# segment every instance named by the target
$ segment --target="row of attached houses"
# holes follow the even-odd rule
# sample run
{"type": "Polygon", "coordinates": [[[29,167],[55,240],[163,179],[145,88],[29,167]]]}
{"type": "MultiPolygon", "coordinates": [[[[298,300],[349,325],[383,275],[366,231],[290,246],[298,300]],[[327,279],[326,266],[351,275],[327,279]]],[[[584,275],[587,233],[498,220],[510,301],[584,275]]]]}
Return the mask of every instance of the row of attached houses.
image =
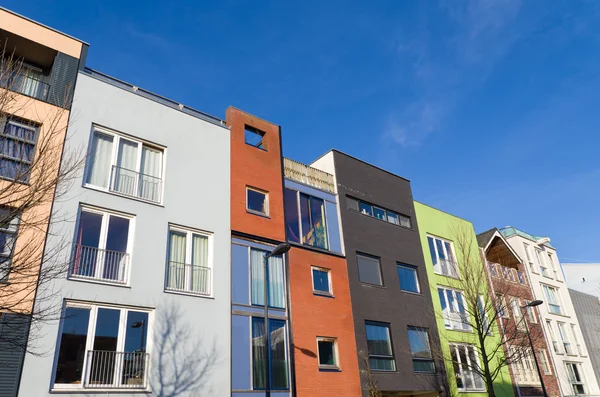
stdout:
{"type": "Polygon", "coordinates": [[[13,56],[19,69],[1,79],[0,128],[0,247],[0,397],[37,397],[50,395],[292,397],[427,396],[488,395],[501,397],[600,395],[597,378],[600,350],[593,327],[600,317],[600,303],[569,292],[558,256],[549,239],[509,227],[476,234],[470,222],[414,200],[409,180],[333,149],[308,165],[283,157],[283,128],[237,108],[228,107],[223,120],[86,67],[88,44],[5,9],[0,9],[0,38],[4,46],[2,65],[13,56]],[[68,185],[50,185],[35,205],[19,206],[51,177],[58,178],[71,166],[74,171],[68,185]]]}

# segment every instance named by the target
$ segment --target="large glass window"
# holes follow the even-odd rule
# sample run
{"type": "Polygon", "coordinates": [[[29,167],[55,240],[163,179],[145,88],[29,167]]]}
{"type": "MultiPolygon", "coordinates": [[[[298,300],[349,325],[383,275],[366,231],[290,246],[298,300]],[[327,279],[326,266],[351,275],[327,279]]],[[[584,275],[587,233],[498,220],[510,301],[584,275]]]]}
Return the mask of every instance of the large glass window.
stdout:
{"type": "Polygon", "coordinates": [[[130,239],[132,218],[92,208],[84,207],[80,211],[74,258],[70,273],[71,277],[80,277],[120,283],[127,283],[129,268],[130,239]]]}
{"type": "Polygon", "coordinates": [[[542,285],[545,294],[547,299],[548,304],[549,312],[555,314],[564,314],[562,311],[560,301],[558,290],[556,288],[546,285],[542,285]]]}
{"type": "Polygon", "coordinates": [[[54,383],[54,388],[146,388],[148,360],[147,343],[149,312],[115,307],[107,307],[91,304],[67,303],[62,324],[54,383]]]}
{"type": "Polygon", "coordinates": [[[420,291],[416,267],[404,264],[398,263],[397,268],[400,284],[400,288],[402,291],[406,291],[415,293],[419,293],[420,291]]]}
{"type": "Polygon", "coordinates": [[[125,195],[135,197],[157,203],[161,202],[162,192],[163,158],[163,150],[131,138],[126,138],[107,130],[95,127],[93,134],[90,154],[88,161],[86,180],[87,184],[119,193],[125,195]]]}
{"type": "Polygon", "coordinates": [[[29,179],[31,166],[34,158],[37,136],[37,127],[15,118],[7,118],[0,115],[0,177],[26,183],[29,179]]]}
{"type": "Polygon", "coordinates": [[[412,358],[414,371],[418,372],[435,373],[435,367],[431,351],[427,328],[408,326],[408,335],[412,358]]]}
{"type": "Polygon", "coordinates": [[[379,258],[377,258],[359,254],[357,254],[357,259],[359,278],[359,282],[366,283],[376,285],[383,285],[383,281],[381,275],[381,269],[380,262],[379,258]]]}
{"type": "Polygon", "coordinates": [[[428,236],[428,244],[435,273],[457,278],[458,278],[458,274],[457,263],[455,258],[453,246],[451,242],[436,237],[428,236]]]}
{"type": "Polygon", "coordinates": [[[287,345],[287,331],[285,321],[281,320],[269,319],[269,333],[265,341],[265,323],[264,318],[252,317],[252,363],[253,385],[253,389],[265,389],[266,369],[266,360],[269,360],[269,367],[270,371],[269,378],[271,389],[289,389],[288,372],[287,345]],[[269,348],[265,349],[266,344],[269,348]]]}
{"type": "Polygon", "coordinates": [[[17,232],[19,221],[19,214],[10,208],[0,206],[0,283],[7,281],[10,273],[16,240],[17,238],[17,232]]]}
{"type": "Polygon", "coordinates": [[[178,227],[171,226],[169,230],[169,237],[166,288],[170,290],[182,291],[194,293],[202,295],[211,295],[211,285],[212,283],[211,266],[209,262],[209,246],[210,236],[204,233],[199,232],[178,227]]]}
{"type": "MultiPolygon", "coordinates": [[[[267,275],[268,281],[268,306],[276,308],[285,308],[285,281],[283,256],[279,255],[268,257],[267,275]]],[[[250,248],[250,255],[251,279],[251,303],[254,305],[264,306],[264,259],[267,254],[266,251],[250,248]]]]}
{"type": "Polygon", "coordinates": [[[583,377],[581,368],[581,364],[577,363],[565,363],[567,369],[568,377],[573,389],[573,393],[576,395],[581,395],[586,394],[585,382],[583,377]]]}
{"type": "Polygon", "coordinates": [[[289,241],[324,249],[329,249],[325,208],[325,203],[323,199],[311,196],[286,188],[284,193],[286,220],[286,227],[289,241]]]}
{"type": "Polygon", "coordinates": [[[480,375],[478,355],[474,346],[465,344],[450,344],[451,357],[453,362],[454,371],[456,379],[457,387],[459,391],[476,390],[484,390],[485,388],[483,380],[480,375]]]}
{"type": "Polygon", "coordinates": [[[365,326],[368,349],[369,361],[370,368],[373,370],[382,371],[394,371],[396,370],[390,334],[390,329],[388,324],[370,322],[366,322],[365,326]]]}
{"type": "Polygon", "coordinates": [[[445,327],[448,329],[465,330],[470,330],[471,328],[463,294],[461,291],[445,288],[438,287],[438,294],[440,301],[444,318],[445,327]]]}
{"type": "Polygon", "coordinates": [[[313,285],[313,291],[318,294],[332,295],[331,276],[330,270],[316,267],[311,268],[312,273],[313,285]]]}

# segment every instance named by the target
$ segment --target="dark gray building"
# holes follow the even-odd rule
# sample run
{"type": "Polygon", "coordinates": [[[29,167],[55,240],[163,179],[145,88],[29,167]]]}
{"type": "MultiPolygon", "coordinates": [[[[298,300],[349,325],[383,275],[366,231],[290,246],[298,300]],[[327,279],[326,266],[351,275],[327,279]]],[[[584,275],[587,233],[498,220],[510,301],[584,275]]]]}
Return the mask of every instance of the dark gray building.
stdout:
{"type": "Polygon", "coordinates": [[[569,289],[570,296],[578,319],[580,324],[580,327],[587,350],[587,352],[591,360],[594,373],[597,379],[600,379],[600,301],[597,296],[588,294],[571,289],[569,289]]]}
{"type": "MultiPolygon", "coordinates": [[[[343,239],[347,260],[357,347],[361,371],[368,365],[381,390],[390,395],[403,394],[424,394],[437,395],[444,391],[444,364],[436,358],[440,351],[436,324],[416,219],[410,181],[333,149],[312,165],[335,175],[339,196],[343,239]]],[[[364,391],[366,380],[361,379],[364,391]]]]}

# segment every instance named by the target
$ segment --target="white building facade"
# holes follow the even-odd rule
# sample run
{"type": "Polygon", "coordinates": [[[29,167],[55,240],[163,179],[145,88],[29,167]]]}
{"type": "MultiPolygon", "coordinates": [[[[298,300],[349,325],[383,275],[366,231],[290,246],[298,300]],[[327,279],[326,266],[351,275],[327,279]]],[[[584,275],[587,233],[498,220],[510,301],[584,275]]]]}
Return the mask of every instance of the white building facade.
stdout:
{"type": "Polygon", "coordinates": [[[500,230],[513,249],[524,261],[535,299],[545,302],[537,308],[544,325],[544,332],[561,390],[564,396],[583,395],[600,396],[598,385],[575,311],[555,248],[550,245],[548,238],[534,236],[512,227],[507,227],[500,230]]]}
{"type": "Polygon", "coordinates": [[[65,149],[65,163],[72,153],[88,153],[80,176],[64,196],[54,204],[53,217],[60,222],[52,222],[45,251],[47,263],[65,263],[64,272],[38,294],[36,304],[57,312],[57,320],[39,325],[34,339],[35,348],[44,355],[26,355],[19,393],[20,397],[39,397],[67,391],[70,395],[137,396],[146,394],[160,396],[230,395],[230,306],[230,134],[222,121],[86,68],[79,73],[65,149]]]}

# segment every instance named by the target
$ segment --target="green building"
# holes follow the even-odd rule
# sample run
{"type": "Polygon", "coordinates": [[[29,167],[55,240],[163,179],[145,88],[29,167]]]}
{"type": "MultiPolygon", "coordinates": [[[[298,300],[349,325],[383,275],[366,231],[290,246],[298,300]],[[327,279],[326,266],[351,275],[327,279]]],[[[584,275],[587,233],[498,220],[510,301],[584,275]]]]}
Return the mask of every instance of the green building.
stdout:
{"type": "Polygon", "coordinates": [[[440,354],[444,359],[448,381],[449,395],[454,396],[467,393],[471,396],[483,396],[514,397],[511,378],[506,364],[497,365],[504,360],[503,341],[495,321],[490,324],[487,318],[494,318],[489,311],[488,285],[472,223],[421,203],[415,202],[416,215],[434,307],[434,311],[440,336],[441,350],[440,354]],[[487,374],[494,374],[487,379],[493,380],[493,390],[488,390],[485,379],[487,374]]]}

